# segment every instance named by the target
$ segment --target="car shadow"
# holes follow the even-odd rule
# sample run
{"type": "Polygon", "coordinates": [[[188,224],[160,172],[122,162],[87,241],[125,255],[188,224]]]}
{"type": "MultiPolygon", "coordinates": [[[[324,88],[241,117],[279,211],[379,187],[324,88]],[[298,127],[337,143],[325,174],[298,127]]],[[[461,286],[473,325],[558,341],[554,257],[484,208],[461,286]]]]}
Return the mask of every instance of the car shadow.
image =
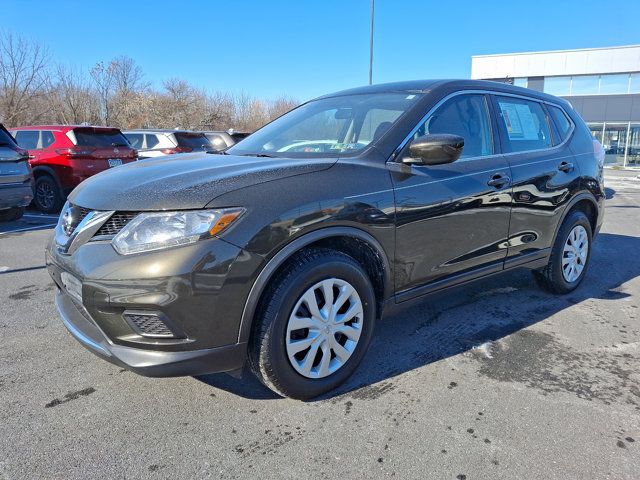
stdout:
{"type": "MultiPolygon", "coordinates": [[[[450,290],[445,293],[429,296],[386,317],[378,323],[369,351],[356,371],[347,382],[334,391],[317,399],[322,400],[345,394],[464,352],[488,342],[497,340],[542,321],[565,309],[589,299],[616,300],[629,297],[619,286],[640,275],[640,255],[619,255],[620,251],[635,252],[640,251],[640,238],[616,234],[600,233],[594,243],[591,263],[584,281],[576,291],[566,295],[553,295],[539,289],[528,271],[517,270],[450,290]]],[[[224,373],[197,377],[200,381],[243,397],[262,400],[280,398],[264,386],[246,370],[241,378],[234,378],[224,373]]]]}

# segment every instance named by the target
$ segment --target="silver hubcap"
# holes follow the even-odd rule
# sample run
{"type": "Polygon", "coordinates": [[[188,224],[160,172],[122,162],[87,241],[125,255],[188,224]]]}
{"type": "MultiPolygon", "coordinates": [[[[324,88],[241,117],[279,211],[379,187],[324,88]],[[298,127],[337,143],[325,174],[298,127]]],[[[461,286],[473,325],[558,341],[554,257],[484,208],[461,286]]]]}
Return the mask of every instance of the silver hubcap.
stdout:
{"type": "Polygon", "coordinates": [[[289,318],[286,333],[286,349],[289,360],[296,371],[307,378],[322,378],[332,374],[343,366],[352,355],[358,343],[362,329],[363,319],[363,308],[361,300],[355,288],[346,281],[334,277],[317,283],[306,291],[297,302],[289,318]]]}
{"type": "Polygon", "coordinates": [[[583,271],[587,260],[589,244],[587,232],[583,226],[579,225],[572,229],[564,245],[562,263],[562,271],[564,279],[569,283],[573,283],[579,278],[583,271]]]}

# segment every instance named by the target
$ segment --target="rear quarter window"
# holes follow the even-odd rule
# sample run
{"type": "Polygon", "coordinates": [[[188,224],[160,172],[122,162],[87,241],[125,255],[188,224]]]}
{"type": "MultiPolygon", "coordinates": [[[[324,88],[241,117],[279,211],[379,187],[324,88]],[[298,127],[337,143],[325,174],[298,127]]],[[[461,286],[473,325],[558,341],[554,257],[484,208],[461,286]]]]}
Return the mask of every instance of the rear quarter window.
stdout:
{"type": "Polygon", "coordinates": [[[157,135],[153,134],[146,134],[146,148],[150,149],[155,147],[159,142],[157,135]]]}
{"type": "Polygon", "coordinates": [[[498,114],[498,122],[503,133],[505,151],[510,153],[544,149],[552,147],[552,140],[548,118],[542,106],[539,102],[510,97],[498,97],[496,99],[498,114]]]}
{"type": "Polygon", "coordinates": [[[41,148],[47,148],[52,145],[55,141],[55,137],[52,131],[42,131],[41,136],[41,144],[42,144],[41,148]]]}
{"type": "Polygon", "coordinates": [[[548,109],[557,129],[560,136],[560,143],[565,140],[568,136],[571,130],[572,124],[565,113],[561,108],[550,105],[548,105],[548,109]]]}

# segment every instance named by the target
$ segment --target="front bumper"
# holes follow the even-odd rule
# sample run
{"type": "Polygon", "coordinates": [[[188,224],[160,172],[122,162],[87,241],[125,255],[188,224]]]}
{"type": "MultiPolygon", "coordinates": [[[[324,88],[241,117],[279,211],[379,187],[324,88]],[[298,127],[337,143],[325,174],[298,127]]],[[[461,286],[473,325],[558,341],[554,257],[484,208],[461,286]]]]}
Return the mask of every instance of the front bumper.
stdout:
{"type": "Polygon", "coordinates": [[[148,350],[121,346],[112,343],[88,317],[81,307],[75,304],[71,297],[62,291],[58,291],[55,300],[56,306],[66,328],[83,346],[95,354],[112,363],[145,376],[156,377],[163,377],[187,375],[195,375],[236,370],[242,367],[246,354],[246,344],[242,343],[214,348],[175,352],[148,350]]]}
{"type": "Polygon", "coordinates": [[[243,366],[246,356],[246,344],[239,341],[239,330],[242,313],[254,277],[263,261],[261,257],[250,254],[222,240],[212,239],[177,248],[127,256],[118,255],[108,241],[92,241],[80,246],[72,255],[60,254],[52,238],[46,253],[47,268],[58,289],[56,304],[65,326],[76,339],[92,352],[111,362],[145,376],[168,376],[191,375],[237,370],[243,366]],[[175,335],[167,337],[152,337],[137,329],[127,317],[133,312],[145,314],[157,313],[175,335]],[[70,289],[64,274],[72,275],[80,286],[70,289]]]}

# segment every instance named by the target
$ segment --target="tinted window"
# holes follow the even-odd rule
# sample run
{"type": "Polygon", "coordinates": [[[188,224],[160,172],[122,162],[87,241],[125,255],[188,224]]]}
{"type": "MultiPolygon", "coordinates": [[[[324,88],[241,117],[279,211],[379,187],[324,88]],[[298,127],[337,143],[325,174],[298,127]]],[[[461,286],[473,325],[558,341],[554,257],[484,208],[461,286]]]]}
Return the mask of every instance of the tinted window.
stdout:
{"type": "Polygon", "coordinates": [[[75,129],[74,132],[78,146],[105,147],[124,146],[128,147],[129,143],[123,134],[117,130],[102,130],[80,129],[75,129]]]}
{"type": "Polygon", "coordinates": [[[49,131],[42,131],[41,134],[41,148],[47,148],[55,142],[55,138],[53,132],[49,131]]]}
{"type": "Polygon", "coordinates": [[[551,146],[551,138],[548,120],[542,106],[538,102],[508,97],[497,97],[499,116],[499,122],[505,133],[506,140],[505,145],[507,152],[517,152],[547,148],[551,146]]]}
{"type": "Polygon", "coordinates": [[[146,134],[146,148],[154,148],[159,142],[159,141],[156,135],[152,134],[146,134]]]}
{"type": "Polygon", "coordinates": [[[452,98],[446,102],[435,111],[418,130],[414,137],[430,134],[451,134],[463,137],[465,142],[463,152],[460,158],[476,157],[489,155],[493,154],[493,148],[490,121],[485,95],[460,95],[452,98]]]}
{"type": "Polygon", "coordinates": [[[567,137],[571,128],[571,124],[565,113],[560,108],[553,106],[547,105],[548,109],[552,117],[556,127],[560,135],[562,141],[564,141],[567,137]]]}
{"type": "Polygon", "coordinates": [[[39,131],[16,131],[15,136],[16,140],[19,146],[25,149],[29,150],[38,149],[39,131]]]}
{"type": "Polygon", "coordinates": [[[206,134],[206,136],[210,142],[216,150],[221,150],[226,149],[227,145],[223,138],[219,135],[215,134],[206,134]]]}
{"type": "Polygon", "coordinates": [[[177,141],[178,146],[185,147],[193,149],[197,149],[206,150],[213,149],[209,141],[204,134],[184,133],[175,133],[174,135],[177,141]]]}
{"type": "Polygon", "coordinates": [[[135,133],[126,133],[125,136],[133,148],[139,149],[142,148],[143,142],[143,134],[135,133]]]}

